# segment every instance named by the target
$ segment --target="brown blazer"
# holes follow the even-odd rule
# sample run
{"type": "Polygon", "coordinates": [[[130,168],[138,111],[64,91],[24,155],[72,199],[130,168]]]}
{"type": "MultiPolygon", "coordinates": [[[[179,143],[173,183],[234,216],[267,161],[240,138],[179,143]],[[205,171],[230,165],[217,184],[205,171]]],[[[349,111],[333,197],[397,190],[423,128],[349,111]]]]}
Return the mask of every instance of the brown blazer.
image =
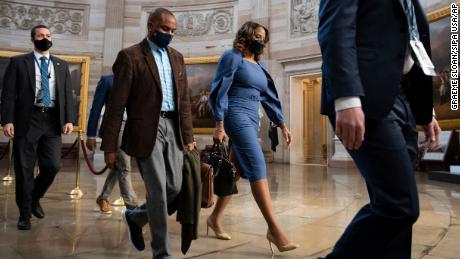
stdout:
{"type": "MultiPolygon", "coordinates": [[[[120,51],[113,67],[114,76],[113,87],[106,105],[106,109],[100,132],[102,140],[101,150],[112,152],[117,152],[117,141],[125,108],[128,116],[123,135],[121,148],[130,156],[141,158],[149,156],[153,149],[156,140],[162,102],[162,89],[158,69],[146,38],[142,42],[120,51]]],[[[176,120],[178,141],[181,149],[186,144],[193,142],[193,133],[191,107],[185,66],[183,56],[177,51],[169,47],[167,49],[173,73],[174,86],[175,110],[178,114],[176,120]]]]}

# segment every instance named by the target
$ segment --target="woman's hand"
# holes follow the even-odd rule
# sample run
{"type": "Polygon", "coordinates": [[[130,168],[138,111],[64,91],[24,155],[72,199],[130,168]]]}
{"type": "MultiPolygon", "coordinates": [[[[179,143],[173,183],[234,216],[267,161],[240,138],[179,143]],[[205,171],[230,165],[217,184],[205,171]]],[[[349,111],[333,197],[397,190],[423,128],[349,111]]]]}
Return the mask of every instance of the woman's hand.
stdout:
{"type": "Polygon", "coordinates": [[[221,120],[220,122],[216,122],[216,127],[214,130],[213,139],[216,144],[224,142],[227,140],[227,136],[225,132],[223,123],[221,120]]]}
{"type": "Polygon", "coordinates": [[[281,124],[280,126],[282,133],[283,137],[288,145],[289,147],[292,140],[292,136],[291,133],[285,123],[281,124]]]}

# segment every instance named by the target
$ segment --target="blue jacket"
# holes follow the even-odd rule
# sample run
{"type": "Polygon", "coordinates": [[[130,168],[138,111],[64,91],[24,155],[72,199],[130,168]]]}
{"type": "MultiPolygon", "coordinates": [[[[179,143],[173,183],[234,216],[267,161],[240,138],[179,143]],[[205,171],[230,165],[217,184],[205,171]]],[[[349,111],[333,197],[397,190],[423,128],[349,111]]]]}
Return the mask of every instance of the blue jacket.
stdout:
{"type": "MultiPolygon", "coordinates": [[[[239,66],[243,61],[243,57],[241,52],[235,49],[231,49],[224,52],[219,60],[216,71],[216,75],[211,87],[211,91],[208,103],[212,110],[216,121],[223,121],[228,107],[228,92],[233,82],[234,76],[239,66]]],[[[267,71],[264,63],[259,63],[261,66],[267,77],[268,85],[267,91],[261,93],[261,103],[267,115],[272,122],[278,125],[284,122],[284,117],[282,112],[281,105],[273,80],[267,71]]]]}
{"type": "Polygon", "coordinates": [[[88,121],[87,132],[87,137],[97,137],[98,124],[102,109],[106,103],[112,87],[113,83],[113,75],[106,75],[101,77],[97,85],[92,105],[88,121]]]}
{"type": "MultiPolygon", "coordinates": [[[[318,38],[321,49],[323,64],[322,63],[323,80],[321,113],[325,115],[335,115],[334,101],[339,97],[360,96],[366,119],[382,120],[388,114],[393,106],[395,98],[401,92],[401,76],[406,55],[406,49],[409,44],[409,35],[403,0],[368,0],[364,1],[352,0],[320,0],[318,38]]],[[[424,125],[431,122],[433,105],[432,78],[425,75],[418,65],[414,65],[412,69],[405,77],[404,92],[410,104],[412,112],[418,124],[424,125]]],[[[429,25],[423,9],[418,0],[413,0],[417,25],[420,35],[420,39],[429,55],[431,51],[429,29],[429,25]]]]}

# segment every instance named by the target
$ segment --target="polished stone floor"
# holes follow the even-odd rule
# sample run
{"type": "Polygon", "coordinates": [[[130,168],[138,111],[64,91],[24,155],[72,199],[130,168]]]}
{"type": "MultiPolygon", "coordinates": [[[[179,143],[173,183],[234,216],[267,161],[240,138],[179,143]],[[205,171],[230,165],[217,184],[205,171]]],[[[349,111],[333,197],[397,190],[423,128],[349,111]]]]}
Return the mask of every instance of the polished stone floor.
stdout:
{"type": "MultiPolygon", "coordinates": [[[[63,169],[41,203],[47,215],[44,219],[33,218],[31,231],[18,231],[16,227],[18,212],[15,204],[14,184],[0,183],[0,258],[151,258],[151,251],[148,245],[146,251],[140,253],[133,249],[128,240],[127,229],[121,217],[122,207],[114,207],[113,215],[101,215],[94,201],[104,182],[105,175],[97,176],[90,174],[84,162],[82,162],[81,185],[84,194],[79,200],[71,199],[67,194],[75,185],[74,161],[65,159],[63,169]]],[[[366,190],[362,180],[355,170],[333,169],[316,166],[269,164],[268,171],[270,188],[274,207],[278,218],[290,239],[301,244],[301,248],[287,253],[276,253],[274,257],[299,258],[313,258],[327,254],[357,210],[367,202],[366,190]]],[[[460,258],[460,185],[449,184],[427,180],[425,173],[417,173],[417,177],[421,203],[421,215],[414,228],[413,258],[435,259],[460,258]]],[[[266,225],[251,194],[248,182],[244,180],[239,185],[239,192],[228,207],[224,222],[225,229],[233,238],[229,241],[223,241],[206,235],[205,219],[212,209],[203,209],[200,217],[199,239],[193,242],[185,258],[270,258],[271,254],[265,237],[266,225]]],[[[184,257],[180,252],[180,226],[172,215],[169,221],[174,259],[184,257]]],[[[139,197],[144,197],[145,193],[139,173],[134,170],[133,179],[139,197]]],[[[6,174],[5,161],[0,161],[0,178],[6,174]]],[[[118,188],[116,188],[110,200],[118,198],[118,188]]],[[[149,228],[144,228],[145,238],[149,240],[149,228]]],[[[103,166],[100,162],[95,167],[103,166]]]]}

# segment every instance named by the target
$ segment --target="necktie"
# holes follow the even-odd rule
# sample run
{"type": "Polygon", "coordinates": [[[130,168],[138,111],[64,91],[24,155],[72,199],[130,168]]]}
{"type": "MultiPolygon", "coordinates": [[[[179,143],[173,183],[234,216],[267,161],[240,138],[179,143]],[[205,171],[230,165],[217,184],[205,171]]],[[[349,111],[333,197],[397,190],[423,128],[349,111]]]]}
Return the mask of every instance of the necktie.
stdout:
{"type": "Polygon", "coordinates": [[[48,70],[49,66],[49,62],[47,62],[47,58],[43,56],[39,59],[41,60],[40,71],[41,77],[41,81],[42,103],[44,107],[50,107],[51,105],[51,101],[49,85],[49,72],[48,70]]]}

